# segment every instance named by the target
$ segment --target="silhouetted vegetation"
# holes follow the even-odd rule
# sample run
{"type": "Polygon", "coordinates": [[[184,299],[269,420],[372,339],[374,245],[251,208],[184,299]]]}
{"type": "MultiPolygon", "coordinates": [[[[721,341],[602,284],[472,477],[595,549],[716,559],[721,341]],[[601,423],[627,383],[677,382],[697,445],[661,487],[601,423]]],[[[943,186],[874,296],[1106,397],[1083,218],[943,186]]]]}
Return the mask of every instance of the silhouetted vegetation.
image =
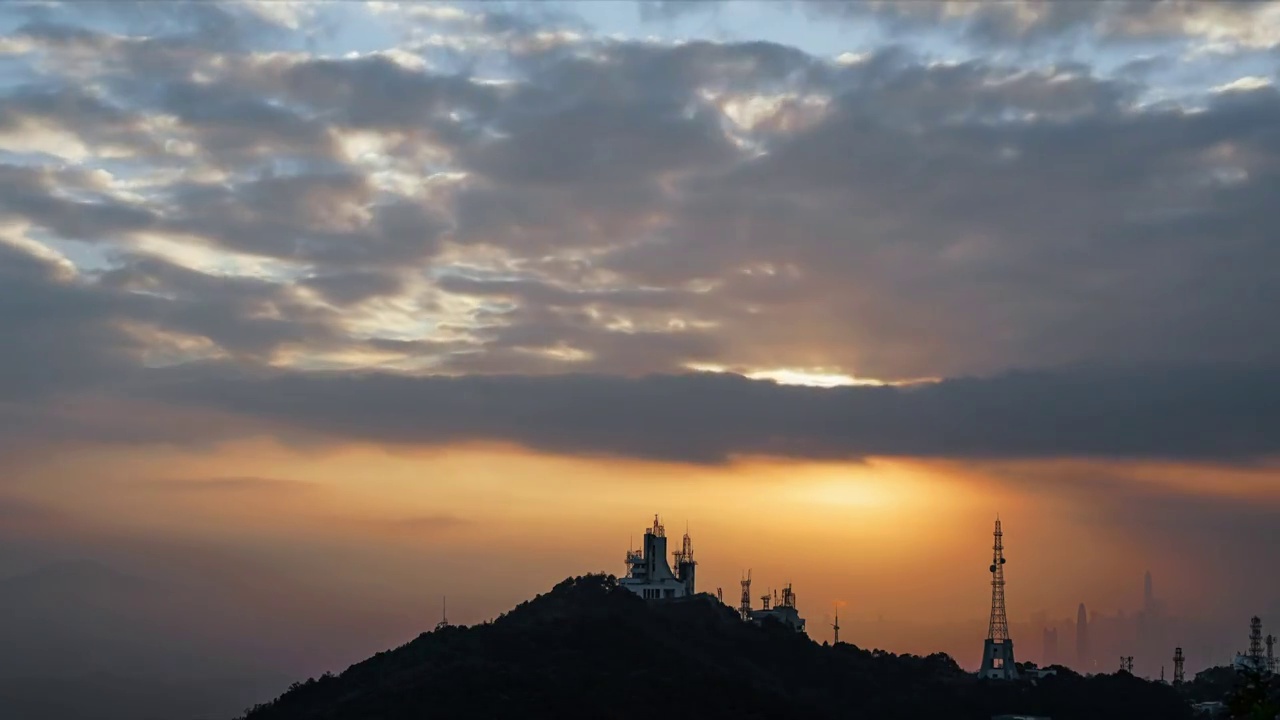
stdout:
{"type": "Polygon", "coordinates": [[[874,718],[881,720],[948,717],[986,720],[1001,713],[1051,716],[1055,720],[1190,719],[1189,705],[1173,688],[1126,675],[1082,677],[1068,671],[1034,682],[1004,683],[979,681],[943,653],[923,657],[865,650],[846,643],[825,647],[778,625],[762,627],[741,623],[735,612],[708,595],[652,605],[617,587],[612,576],[591,575],[571,579],[489,623],[468,628],[450,627],[422,635],[402,647],[379,654],[342,672],[296,684],[278,699],[247,711],[248,720],[392,720],[443,717],[599,718],[706,717],[773,718],[874,718]]]}
{"type": "Polygon", "coordinates": [[[1245,720],[1274,720],[1280,716],[1280,681],[1273,675],[1266,675],[1250,668],[1238,672],[1235,686],[1227,697],[1226,704],[1231,718],[1245,720]]]}

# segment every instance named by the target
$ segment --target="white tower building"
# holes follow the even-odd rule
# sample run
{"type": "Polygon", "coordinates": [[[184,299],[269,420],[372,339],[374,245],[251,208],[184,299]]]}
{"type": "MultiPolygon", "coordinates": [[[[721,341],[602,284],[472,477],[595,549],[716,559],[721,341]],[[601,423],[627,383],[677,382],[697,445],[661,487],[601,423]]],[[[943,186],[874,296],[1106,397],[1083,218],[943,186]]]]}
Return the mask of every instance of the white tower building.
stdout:
{"type": "Polygon", "coordinates": [[[620,586],[633,592],[647,600],[662,600],[684,597],[694,594],[694,569],[696,564],[693,560],[691,543],[686,532],[682,550],[675,553],[680,574],[673,573],[667,559],[665,528],[655,514],[653,526],[645,531],[642,551],[629,550],[626,557],[627,575],[618,581],[620,586]]]}

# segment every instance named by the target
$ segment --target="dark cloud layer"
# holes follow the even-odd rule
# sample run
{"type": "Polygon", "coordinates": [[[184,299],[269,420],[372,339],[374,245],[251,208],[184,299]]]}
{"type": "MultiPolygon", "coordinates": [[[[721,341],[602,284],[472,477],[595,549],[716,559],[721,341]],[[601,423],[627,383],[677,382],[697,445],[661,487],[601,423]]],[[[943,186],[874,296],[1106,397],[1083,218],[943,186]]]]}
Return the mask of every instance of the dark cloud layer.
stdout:
{"type": "Polygon", "coordinates": [[[385,375],[286,374],[251,377],[204,376],[160,380],[148,390],[167,401],[215,407],[345,438],[391,443],[440,444],[476,440],[507,441],[551,452],[612,455],[695,462],[719,462],[738,455],[767,455],[829,459],[884,455],[964,457],[1135,457],[1240,461],[1280,451],[1280,391],[1273,382],[1275,366],[1221,366],[1130,370],[1081,369],[1011,374],[904,387],[803,388],[716,374],[627,378],[595,376],[417,378],[385,375]]]}

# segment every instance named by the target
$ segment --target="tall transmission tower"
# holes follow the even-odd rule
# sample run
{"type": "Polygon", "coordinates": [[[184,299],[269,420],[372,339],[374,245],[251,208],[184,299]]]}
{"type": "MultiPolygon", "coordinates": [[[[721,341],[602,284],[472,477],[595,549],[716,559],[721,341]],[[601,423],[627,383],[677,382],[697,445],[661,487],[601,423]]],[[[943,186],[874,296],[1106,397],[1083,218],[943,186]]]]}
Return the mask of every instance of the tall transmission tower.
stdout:
{"type": "Polygon", "coordinates": [[[979,676],[985,678],[1010,680],[1018,678],[1013,649],[1013,642],[1009,636],[1005,599],[1005,591],[1004,566],[1006,562],[1003,553],[1003,535],[1001,522],[997,516],[994,532],[993,558],[989,569],[992,575],[992,598],[988,637],[984,645],[983,661],[979,676]]]}
{"type": "Polygon", "coordinates": [[[1254,670],[1260,671],[1264,668],[1263,661],[1264,662],[1262,634],[1262,622],[1259,617],[1255,616],[1250,621],[1249,649],[1248,654],[1254,670]]]}
{"type": "Polygon", "coordinates": [[[1133,662],[1133,656],[1120,656],[1120,671],[1132,674],[1133,662]]]}
{"type": "Polygon", "coordinates": [[[1269,635],[1265,638],[1266,650],[1266,664],[1267,672],[1274,674],[1277,672],[1277,667],[1274,652],[1274,647],[1276,643],[1276,639],[1274,635],[1269,635]]]}
{"type": "Polygon", "coordinates": [[[716,593],[717,598],[719,602],[724,603],[723,591],[723,587],[718,587],[716,593]]]}
{"type": "Polygon", "coordinates": [[[748,569],[745,577],[741,581],[741,596],[739,609],[741,616],[744,621],[750,620],[751,606],[751,570],[748,569]]]}
{"type": "Polygon", "coordinates": [[[1185,658],[1182,647],[1177,647],[1173,658],[1174,666],[1174,676],[1173,680],[1174,684],[1180,684],[1185,682],[1185,658]]]}
{"type": "Polygon", "coordinates": [[[838,614],[838,605],[835,610],[835,614],[834,621],[832,625],[834,632],[834,640],[833,644],[838,645],[840,641],[839,638],[839,634],[840,628],[838,614]]]}
{"type": "Polygon", "coordinates": [[[993,559],[990,569],[992,576],[992,597],[988,639],[1001,642],[1009,639],[1008,632],[1008,625],[1005,601],[1005,584],[1003,567],[1006,561],[1003,555],[1003,547],[1001,522],[998,518],[995,524],[993,552],[993,559]]]}

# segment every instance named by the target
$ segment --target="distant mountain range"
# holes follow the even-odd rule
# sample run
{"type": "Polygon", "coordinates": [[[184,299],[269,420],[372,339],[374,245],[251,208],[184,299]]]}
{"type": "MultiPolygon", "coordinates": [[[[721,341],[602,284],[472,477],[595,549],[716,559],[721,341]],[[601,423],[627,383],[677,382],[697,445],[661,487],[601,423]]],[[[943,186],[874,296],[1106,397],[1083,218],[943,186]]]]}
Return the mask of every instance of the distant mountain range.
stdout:
{"type": "Polygon", "coordinates": [[[567,580],[492,622],[467,628],[449,627],[426,633],[399,648],[378,654],[341,672],[295,685],[274,701],[252,708],[245,720],[403,720],[427,718],[599,718],[649,720],[656,718],[863,718],[893,720],[948,718],[986,720],[1002,714],[1052,717],[1056,720],[1179,720],[1193,716],[1184,694],[1169,686],[1125,674],[1082,677],[1062,668],[1058,675],[1033,682],[1005,683],[979,681],[946,655],[902,656],[845,645],[820,645],[779,625],[757,626],[741,622],[735,612],[708,595],[651,604],[618,587],[613,577],[592,575],[567,580]]]}

